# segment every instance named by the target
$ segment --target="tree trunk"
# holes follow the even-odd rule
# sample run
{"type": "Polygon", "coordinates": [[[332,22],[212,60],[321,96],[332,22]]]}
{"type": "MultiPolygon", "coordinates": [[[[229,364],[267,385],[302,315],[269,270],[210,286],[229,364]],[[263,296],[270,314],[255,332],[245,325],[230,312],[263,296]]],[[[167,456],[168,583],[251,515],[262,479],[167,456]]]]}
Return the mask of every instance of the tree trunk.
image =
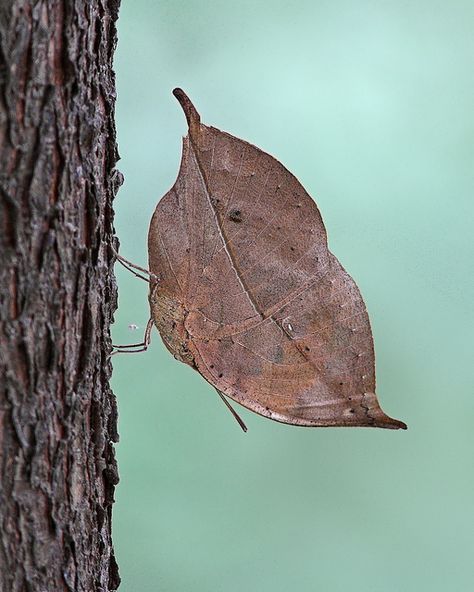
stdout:
{"type": "Polygon", "coordinates": [[[115,399],[108,384],[111,372],[109,327],[116,307],[116,287],[112,269],[113,219],[112,201],[122,177],[113,169],[118,158],[115,141],[114,112],[115,87],[112,63],[119,0],[4,0],[0,5],[0,433],[0,591],[5,592],[109,591],[118,588],[119,579],[111,541],[111,510],[115,485],[118,480],[113,445],[117,440],[115,399]]]}

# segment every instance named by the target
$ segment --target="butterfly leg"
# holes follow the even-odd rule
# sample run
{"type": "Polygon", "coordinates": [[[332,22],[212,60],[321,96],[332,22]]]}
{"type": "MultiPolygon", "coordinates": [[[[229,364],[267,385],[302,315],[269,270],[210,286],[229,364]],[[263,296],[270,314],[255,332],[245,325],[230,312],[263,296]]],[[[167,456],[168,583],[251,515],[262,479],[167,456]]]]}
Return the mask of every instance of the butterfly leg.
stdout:
{"type": "Polygon", "coordinates": [[[218,393],[222,400],[234,417],[243,431],[247,433],[247,428],[245,424],[241,418],[238,414],[233,408],[225,397],[223,393],[216,388],[217,393],[218,393]]]}
{"type": "Polygon", "coordinates": [[[110,354],[111,356],[120,353],[138,353],[143,352],[147,350],[151,341],[151,331],[153,327],[153,320],[154,319],[150,318],[147,323],[144,336],[143,342],[138,343],[134,344],[118,345],[112,345],[115,351],[110,354]]]}
{"type": "Polygon", "coordinates": [[[150,282],[150,280],[158,280],[157,276],[146,269],[137,265],[132,263],[120,255],[118,253],[113,247],[111,247],[114,254],[118,262],[125,268],[137,277],[147,282],[150,282]],[[138,270],[148,275],[150,277],[148,278],[134,270],[138,270]]]}

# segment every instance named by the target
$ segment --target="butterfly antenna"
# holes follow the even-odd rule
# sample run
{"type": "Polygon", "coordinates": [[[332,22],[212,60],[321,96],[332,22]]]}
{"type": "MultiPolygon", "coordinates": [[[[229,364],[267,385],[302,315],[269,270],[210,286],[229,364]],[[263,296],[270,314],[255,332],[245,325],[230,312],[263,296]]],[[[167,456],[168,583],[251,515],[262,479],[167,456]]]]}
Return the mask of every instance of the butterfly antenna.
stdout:
{"type": "Polygon", "coordinates": [[[247,428],[245,424],[241,418],[238,414],[230,404],[221,391],[219,391],[216,387],[216,390],[220,397],[234,417],[241,428],[244,432],[247,432],[247,428]]]}

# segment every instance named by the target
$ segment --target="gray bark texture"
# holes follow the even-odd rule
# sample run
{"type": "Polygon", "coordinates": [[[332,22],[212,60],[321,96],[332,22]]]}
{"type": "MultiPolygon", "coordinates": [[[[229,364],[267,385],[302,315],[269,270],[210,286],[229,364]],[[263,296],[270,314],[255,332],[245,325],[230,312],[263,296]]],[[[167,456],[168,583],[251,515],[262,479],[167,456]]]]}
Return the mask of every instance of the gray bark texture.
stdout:
{"type": "Polygon", "coordinates": [[[109,330],[117,300],[113,269],[114,235],[112,201],[122,179],[114,167],[118,158],[114,122],[115,83],[112,67],[119,2],[115,0],[5,0],[0,3],[0,592],[107,592],[118,588],[119,578],[111,540],[111,507],[118,477],[113,445],[118,440],[116,402],[108,384],[111,372],[109,330]]]}

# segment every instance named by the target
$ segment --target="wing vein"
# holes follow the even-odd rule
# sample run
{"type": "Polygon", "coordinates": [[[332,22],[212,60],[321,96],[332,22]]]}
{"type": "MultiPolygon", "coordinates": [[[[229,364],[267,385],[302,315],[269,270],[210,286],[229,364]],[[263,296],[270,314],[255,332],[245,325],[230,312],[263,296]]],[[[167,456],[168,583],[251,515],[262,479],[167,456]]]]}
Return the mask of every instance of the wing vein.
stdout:
{"type": "Polygon", "coordinates": [[[230,250],[228,249],[226,239],[218,219],[217,212],[213,205],[201,166],[198,158],[193,148],[192,154],[194,158],[208,204],[214,215],[214,219],[217,226],[218,232],[223,244],[223,246],[228,257],[230,263],[235,272],[237,279],[245,292],[250,303],[254,310],[261,316],[261,312],[251,292],[244,282],[241,278],[230,250]]]}

